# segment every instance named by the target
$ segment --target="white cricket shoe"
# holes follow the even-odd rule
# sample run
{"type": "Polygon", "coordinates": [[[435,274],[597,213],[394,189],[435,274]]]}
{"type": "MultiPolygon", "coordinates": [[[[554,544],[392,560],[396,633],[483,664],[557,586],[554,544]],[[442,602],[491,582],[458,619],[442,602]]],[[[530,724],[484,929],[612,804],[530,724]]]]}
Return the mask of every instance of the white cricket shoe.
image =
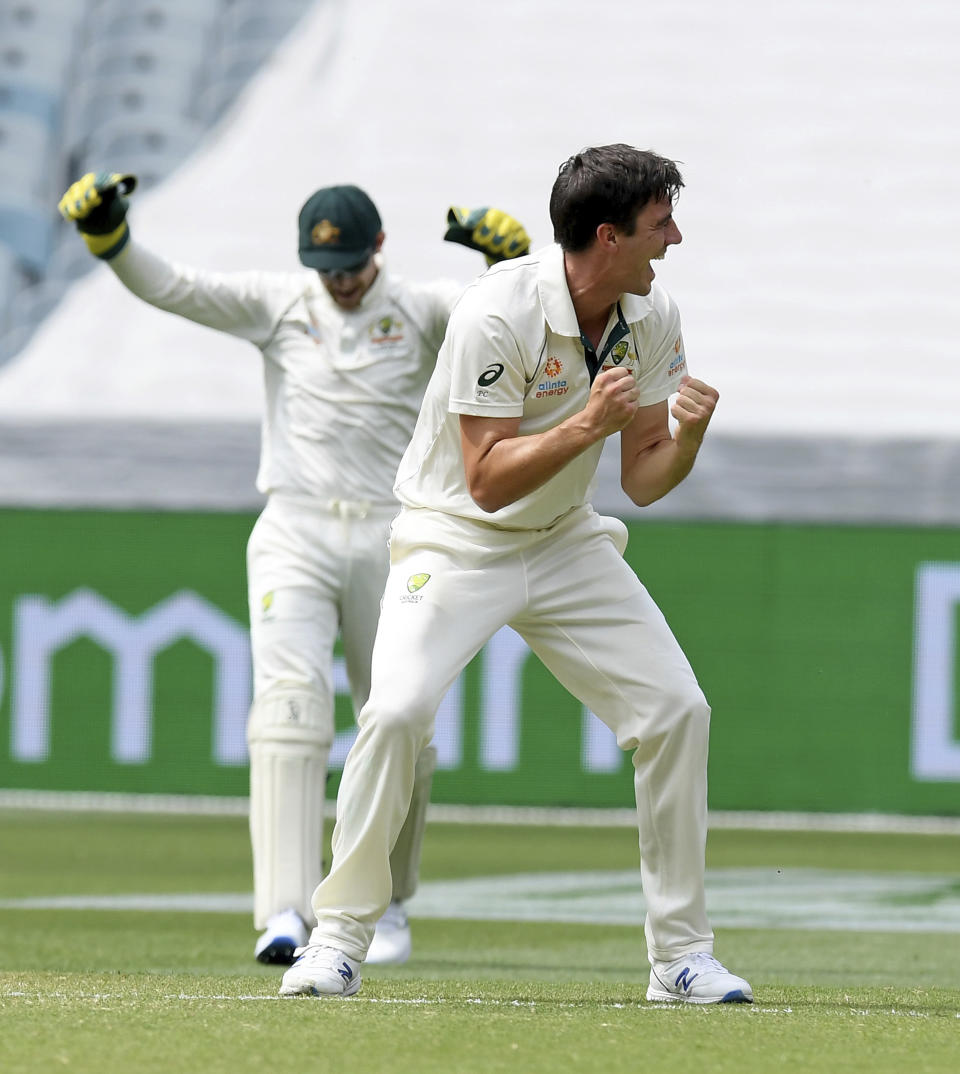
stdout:
{"type": "Polygon", "coordinates": [[[309,933],[304,922],[298,913],[291,908],[270,916],[266,928],[255,944],[254,957],[262,963],[290,965],[294,960],[296,949],[308,943],[309,933]]]}
{"type": "Polygon", "coordinates": [[[279,992],[281,996],[305,995],[343,997],[353,995],[361,988],[360,961],[349,958],[340,950],[327,946],[310,944],[296,950],[297,960],[283,975],[279,992]]]}
{"type": "Polygon", "coordinates": [[[694,1004],[734,1003],[753,1003],[753,995],[751,987],[747,981],[729,972],[720,962],[707,952],[695,952],[668,963],[653,963],[646,997],[648,1001],[689,1003],[694,1004]]]}
{"type": "Polygon", "coordinates": [[[395,899],[389,905],[377,924],[375,934],[365,960],[369,964],[403,964],[409,959],[412,948],[411,932],[403,902],[395,899]]]}

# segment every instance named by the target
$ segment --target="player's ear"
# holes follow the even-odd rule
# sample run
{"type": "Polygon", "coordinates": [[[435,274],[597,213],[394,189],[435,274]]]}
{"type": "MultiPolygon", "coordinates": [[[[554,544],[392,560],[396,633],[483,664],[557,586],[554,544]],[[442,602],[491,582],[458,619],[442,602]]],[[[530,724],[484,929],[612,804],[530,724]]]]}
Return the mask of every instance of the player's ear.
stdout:
{"type": "Polygon", "coordinates": [[[596,234],[598,244],[603,248],[615,247],[617,244],[616,228],[611,223],[603,223],[597,226],[596,234]]]}
{"type": "Polygon", "coordinates": [[[385,232],[381,229],[375,237],[374,248],[374,252],[377,253],[381,251],[385,238],[385,232]]]}

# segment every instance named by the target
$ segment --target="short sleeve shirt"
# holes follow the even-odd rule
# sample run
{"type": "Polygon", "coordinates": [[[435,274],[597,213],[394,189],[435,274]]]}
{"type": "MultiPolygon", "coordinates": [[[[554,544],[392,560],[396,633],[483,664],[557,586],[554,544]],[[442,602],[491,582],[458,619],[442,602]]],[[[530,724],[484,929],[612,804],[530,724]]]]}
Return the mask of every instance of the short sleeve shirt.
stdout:
{"type": "MultiPolygon", "coordinates": [[[[467,491],[460,440],[459,416],[463,414],[494,418],[520,418],[519,435],[535,435],[559,424],[585,408],[592,380],[564,270],[563,252],[552,245],[532,255],[497,265],[469,286],[454,309],[434,373],[427,390],[414,436],[400,464],[395,492],[407,507],[422,507],[510,529],[545,529],[588,500],[602,449],[602,441],[591,446],[538,489],[493,513],[483,512],[467,491]]],[[[676,391],[686,367],[678,310],[666,292],[654,282],[649,296],[623,295],[613,311],[598,352],[606,365],[620,365],[631,370],[639,386],[641,407],[663,401],[676,391]]]]}

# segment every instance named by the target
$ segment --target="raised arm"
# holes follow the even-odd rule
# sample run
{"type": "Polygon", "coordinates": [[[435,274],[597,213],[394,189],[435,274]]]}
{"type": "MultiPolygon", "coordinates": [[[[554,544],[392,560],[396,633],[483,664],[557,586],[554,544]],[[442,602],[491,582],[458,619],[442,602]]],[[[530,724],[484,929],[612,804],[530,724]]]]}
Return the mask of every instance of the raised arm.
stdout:
{"type": "Polygon", "coordinates": [[[197,323],[250,341],[259,345],[270,338],[280,315],[291,300],[289,287],[272,285],[270,274],[253,272],[209,272],[170,262],[132,241],[127,218],[128,196],[136,188],[136,177],[127,173],[89,173],[71,185],[61,199],[58,207],[64,218],[75,223],[82,238],[93,255],[106,262],[126,288],[139,298],[159,309],[179,315],[197,323]]]}
{"type": "Polygon", "coordinates": [[[665,495],[685,478],[692,468],[719,398],[719,392],[702,381],[686,376],[681,379],[679,392],[670,412],[679,424],[672,436],[668,422],[668,401],[638,408],[633,420],[621,431],[621,484],[624,492],[639,506],[647,506],[665,495]]]}

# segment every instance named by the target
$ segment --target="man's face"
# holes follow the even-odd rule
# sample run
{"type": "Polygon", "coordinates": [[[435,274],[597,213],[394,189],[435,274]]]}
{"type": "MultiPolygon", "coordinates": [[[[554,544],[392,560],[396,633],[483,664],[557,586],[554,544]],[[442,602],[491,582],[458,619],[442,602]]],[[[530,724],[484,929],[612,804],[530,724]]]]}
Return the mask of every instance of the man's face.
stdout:
{"type": "Polygon", "coordinates": [[[348,266],[346,269],[334,272],[319,272],[322,283],[335,303],[343,309],[350,310],[357,308],[363,297],[372,285],[378,273],[378,267],[374,259],[374,254],[380,251],[385,236],[381,230],[376,239],[374,247],[365,261],[355,266],[348,266]]]}
{"type": "Polygon", "coordinates": [[[673,206],[671,200],[665,199],[650,202],[638,213],[633,236],[617,231],[617,242],[619,249],[618,268],[623,280],[622,292],[643,295],[649,294],[655,274],[651,261],[664,258],[668,246],[682,242],[682,236],[673,217],[673,206]]]}
{"type": "Polygon", "coordinates": [[[371,254],[366,262],[359,269],[335,273],[319,273],[323,285],[337,305],[346,310],[350,310],[358,307],[364,295],[372,284],[377,274],[378,269],[371,254]]]}

